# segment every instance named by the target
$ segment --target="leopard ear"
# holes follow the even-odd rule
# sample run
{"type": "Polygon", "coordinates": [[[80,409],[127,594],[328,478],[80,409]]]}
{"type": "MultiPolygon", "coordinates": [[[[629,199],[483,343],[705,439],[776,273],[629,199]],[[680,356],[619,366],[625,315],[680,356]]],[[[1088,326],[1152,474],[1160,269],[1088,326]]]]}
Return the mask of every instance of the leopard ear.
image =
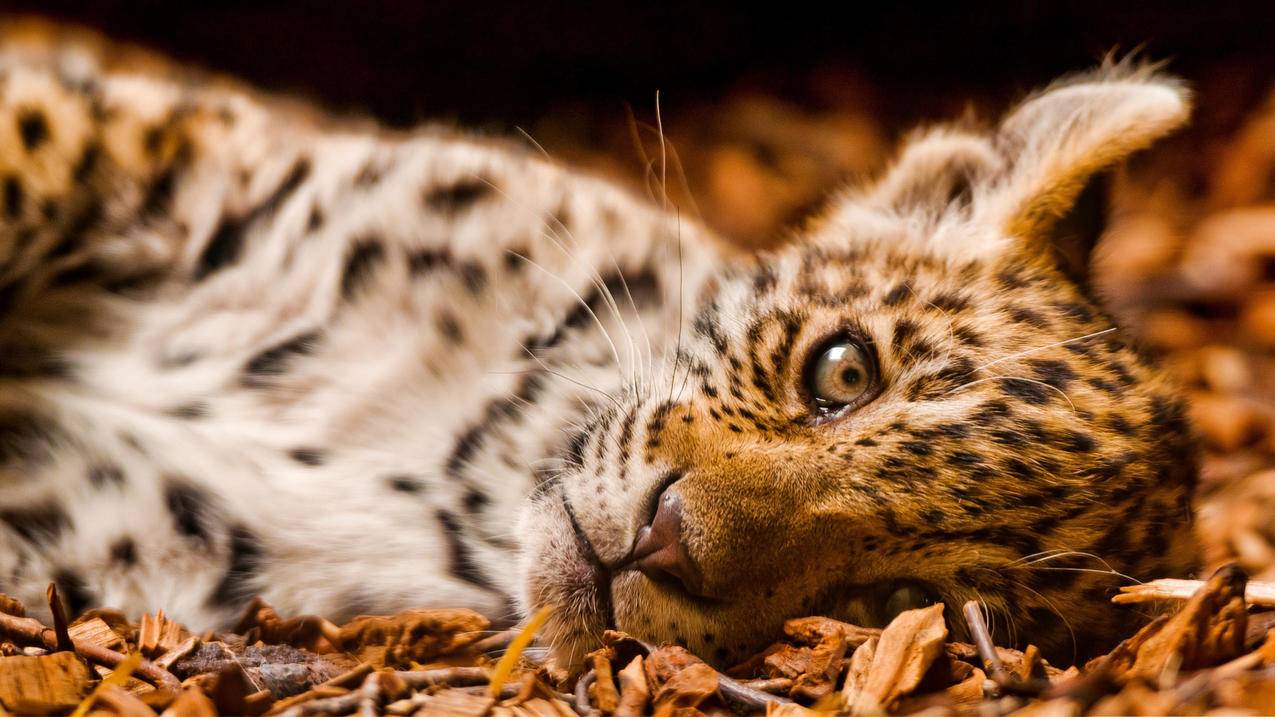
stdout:
{"type": "Polygon", "coordinates": [[[1008,164],[1007,170],[988,191],[986,203],[979,208],[1010,237],[1025,240],[1050,251],[1062,270],[1083,284],[1087,284],[1089,253],[1105,225],[1106,172],[1121,160],[1184,124],[1190,112],[1190,96],[1184,85],[1149,68],[1137,68],[1125,63],[1106,66],[1094,73],[1062,81],[1025,101],[1004,118],[993,140],[1008,164]]]}
{"type": "Polygon", "coordinates": [[[972,201],[975,189],[1003,170],[1003,159],[985,133],[976,134],[951,127],[937,127],[915,133],[904,141],[900,155],[885,175],[858,200],[860,204],[901,214],[941,214],[967,205],[972,201]]]}

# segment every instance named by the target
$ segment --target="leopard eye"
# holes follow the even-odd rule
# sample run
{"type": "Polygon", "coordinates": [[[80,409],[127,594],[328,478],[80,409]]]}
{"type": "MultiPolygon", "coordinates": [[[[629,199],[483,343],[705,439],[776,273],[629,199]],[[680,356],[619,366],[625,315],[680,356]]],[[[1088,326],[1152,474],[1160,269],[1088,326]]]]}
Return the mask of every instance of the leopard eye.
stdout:
{"type": "Polygon", "coordinates": [[[938,602],[937,597],[929,590],[915,583],[905,582],[900,584],[889,596],[884,605],[884,619],[887,624],[901,613],[909,610],[927,607],[938,602]]]}
{"type": "Polygon", "coordinates": [[[820,347],[811,357],[806,374],[807,389],[818,412],[828,414],[849,406],[860,404],[868,397],[875,383],[876,371],[870,354],[862,344],[848,338],[840,338],[820,347]]]}

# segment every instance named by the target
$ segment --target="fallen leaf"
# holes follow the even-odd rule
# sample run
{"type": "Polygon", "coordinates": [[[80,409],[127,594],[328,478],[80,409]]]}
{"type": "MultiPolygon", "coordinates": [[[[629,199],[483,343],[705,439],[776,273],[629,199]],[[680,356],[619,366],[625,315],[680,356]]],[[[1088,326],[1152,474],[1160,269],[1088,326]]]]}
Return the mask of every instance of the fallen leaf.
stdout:
{"type": "Polygon", "coordinates": [[[379,667],[399,666],[407,667],[413,662],[424,663],[440,655],[454,651],[478,639],[478,632],[490,626],[488,620],[477,613],[466,609],[405,610],[393,616],[363,616],[341,626],[337,638],[340,648],[354,653],[360,661],[369,662],[379,667]]]}
{"type": "Polygon", "coordinates": [[[644,714],[650,697],[650,692],[646,678],[642,655],[636,655],[631,662],[618,673],[620,688],[619,700],[615,713],[616,717],[638,717],[644,714]]]}
{"type": "MultiPolygon", "coordinates": [[[[875,654],[879,639],[874,637],[856,648],[849,661],[846,678],[841,693],[841,704],[853,713],[855,705],[859,704],[875,654]]],[[[865,703],[864,709],[869,712],[879,711],[879,705],[873,704],[869,705],[865,703]]]]}
{"type": "Polygon", "coordinates": [[[888,709],[897,699],[912,692],[919,684],[934,661],[942,652],[947,630],[944,620],[944,607],[941,602],[930,607],[902,612],[884,629],[878,641],[864,684],[852,706],[852,710],[857,713],[871,712],[877,705],[888,709]]]}

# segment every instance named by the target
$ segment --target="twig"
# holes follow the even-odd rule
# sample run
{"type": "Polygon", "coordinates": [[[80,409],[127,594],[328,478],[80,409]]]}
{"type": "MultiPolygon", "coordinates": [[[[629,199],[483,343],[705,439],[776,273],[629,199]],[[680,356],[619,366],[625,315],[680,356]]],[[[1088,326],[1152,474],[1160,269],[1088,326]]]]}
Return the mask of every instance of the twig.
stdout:
{"type": "MultiPolygon", "coordinates": [[[[52,651],[58,648],[58,639],[54,629],[45,626],[34,618],[20,618],[0,612],[0,631],[30,642],[39,642],[52,651]]],[[[113,669],[126,659],[126,655],[88,642],[72,639],[72,648],[75,653],[91,662],[113,669]]],[[[180,682],[172,673],[160,668],[150,661],[143,660],[133,673],[149,682],[158,688],[175,693],[181,690],[180,682]]]]}
{"type": "Polygon", "coordinates": [[[748,686],[725,675],[718,673],[718,687],[719,693],[729,706],[748,710],[765,712],[771,704],[778,705],[792,703],[790,699],[758,690],[748,686]]]}
{"type": "Polygon", "coordinates": [[[793,684],[793,680],[788,678],[767,678],[744,681],[739,683],[749,688],[770,694],[783,694],[788,692],[791,688],[793,684]]]}
{"type": "Polygon", "coordinates": [[[1008,670],[1000,658],[982,614],[982,606],[977,600],[970,600],[963,607],[963,612],[977,651],[989,678],[1005,693],[1027,696],[1038,696],[1051,685],[1046,680],[1022,680],[1008,670]]]}
{"type": "Polygon", "coordinates": [[[329,715],[333,716],[346,715],[358,709],[364,697],[361,691],[353,691],[340,696],[310,700],[296,705],[280,713],[280,717],[300,717],[310,715],[329,715]]]}
{"type": "Polygon", "coordinates": [[[596,671],[591,669],[578,679],[575,687],[574,704],[574,708],[577,713],[586,717],[590,717],[601,714],[600,710],[595,709],[590,702],[588,694],[588,688],[596,681],[596,671]]]}
{"type": "Polygon", "coordinates": [[[328,680],[315,687],[321,688],[330,687],[351,688],[360,684],[367,676],[373,672],[374,668],[371,663],[364,662],[352,669],[328,680]]]}
{"type": "Polygon", "coordinates": [[[61,600],[55,582],[50,582],[47,588],[46,596],[53,619],[56,651],[74,651],[74,645],[69,633],[68,620],[65,605],[61,600]]]}
{"type": "Polygon", "coordinates": [[[395,675],[404,681],[409,688],[416,689],[437,686],[444,686],[453,687],[483,685],[489,683],[489,673],[486,667],[451,667],[426,670],[396,672],[395,675]]]}
{"type": "Polygon", "coordinates": [[[505,630],[483,638],[469,645],[466,649],[472,654],[483,654],[496,651],[504,650],[513,640],[518,634],[518,630],[505,630]]]}
{"type": "MultiPolygon", "coordinates": [[[[1132,604],[1157,601],[1186,601],[1207,583],[1202,580],[1170,579],[1159,579],[1147,583],[1121,587],[1121,594],[1114,596],[1112,602],[1118,604],[1132,604]]],[[[1248,581],[1244,597],[1248,606],[1255,606],[1275,608],[1275,582],[1248,581]]]]}

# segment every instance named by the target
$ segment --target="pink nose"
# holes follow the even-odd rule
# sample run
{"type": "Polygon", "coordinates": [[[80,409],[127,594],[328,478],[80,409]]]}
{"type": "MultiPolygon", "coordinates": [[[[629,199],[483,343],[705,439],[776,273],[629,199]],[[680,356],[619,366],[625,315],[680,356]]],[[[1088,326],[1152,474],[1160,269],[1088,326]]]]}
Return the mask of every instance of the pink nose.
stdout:
{"type": "Polygon", "coordinates": [[[688,553],[683,542],[683,505],[682,496],[675,486],[669,486],[659,498],[654,516],[650,524],[639,529],[634,547],[633,559],[637,569],[649,578],[658,582],[678,581],[685,591],[693,595],[701,595],[702,577],[698,568],[688,553]]]}

